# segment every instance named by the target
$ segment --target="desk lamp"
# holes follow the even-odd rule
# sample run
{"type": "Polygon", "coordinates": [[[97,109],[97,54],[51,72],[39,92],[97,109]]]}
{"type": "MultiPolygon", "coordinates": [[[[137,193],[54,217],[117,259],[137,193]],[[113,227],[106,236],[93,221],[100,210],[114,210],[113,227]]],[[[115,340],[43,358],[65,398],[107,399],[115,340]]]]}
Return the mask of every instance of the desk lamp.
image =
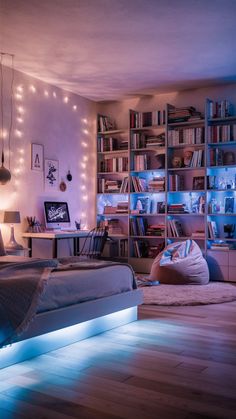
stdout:
{"type": "Polygon", "coordinates": [[[6,248],[15,249],[23,249],[23,246],[17,243],[14,236],[14,224],[19,223],[20,223],[20,212],[18,211],[5,211],[4,213],[4,217],[3,222],[11,225],[11,232],[10,239],[6,246],[6,248]]]}

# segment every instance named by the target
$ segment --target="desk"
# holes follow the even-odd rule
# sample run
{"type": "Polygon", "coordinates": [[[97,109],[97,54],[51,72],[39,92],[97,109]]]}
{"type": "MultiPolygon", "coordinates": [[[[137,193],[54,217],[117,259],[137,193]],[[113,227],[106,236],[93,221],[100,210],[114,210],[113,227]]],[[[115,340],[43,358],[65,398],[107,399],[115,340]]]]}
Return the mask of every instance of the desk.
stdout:
{"type": "Polygon", "coordinates": [[[77,251],[77,240],[80,238],[86,238],[89,232],[88,230],[76,230],[74,231],[48,231],[37,233],[24,233],[21,237],[28,239],[29,257],[32,257],[32,249],[33,239],[50,240],[52,241],[52,256],[53,258],[57,258],[58,250],[58,240],[69,239],[73,239],[73,254],[76,255],[77,251]]]}

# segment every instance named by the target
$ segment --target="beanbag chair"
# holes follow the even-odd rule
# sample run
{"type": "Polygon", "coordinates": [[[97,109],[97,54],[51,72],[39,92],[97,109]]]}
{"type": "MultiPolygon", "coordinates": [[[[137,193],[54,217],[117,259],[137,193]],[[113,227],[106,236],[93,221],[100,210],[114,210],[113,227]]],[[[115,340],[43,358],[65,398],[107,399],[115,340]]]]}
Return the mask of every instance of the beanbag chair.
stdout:
{"type": "Polygon", "coordinates": [[[154,281],[158,280],[160,283],[167,284],[189,284],[204,285],[209,282],[209,271],[207,263],[203,256],[199,247],[195,241],[191,240],[173,243],[167,246],[162,252],[158,254],[153,263],[151,268],[151,272],[149,278],[150,281],[154,281]]]}

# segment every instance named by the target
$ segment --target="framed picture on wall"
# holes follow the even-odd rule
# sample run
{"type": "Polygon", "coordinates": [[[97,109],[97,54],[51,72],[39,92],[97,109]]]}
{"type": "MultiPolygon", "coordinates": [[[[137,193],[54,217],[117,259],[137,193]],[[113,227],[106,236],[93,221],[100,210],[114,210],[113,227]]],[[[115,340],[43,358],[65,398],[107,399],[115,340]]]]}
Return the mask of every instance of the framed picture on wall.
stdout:
{"type": "Polygon", "coordinates": [[[39,171],[43,171],[43,145],[41,144],[32,143],[31,146],[31,169],[34,170],[39,171]]]}
{"type": "Polygon", "coordinates": [[[59,170],[59,164],[57,160],[45,159],[45,164],[44,162],[45,170],[45,175],[44,173],[45,179],[45,188],[48,189],[56,189],[58,188],[59,170]]]}

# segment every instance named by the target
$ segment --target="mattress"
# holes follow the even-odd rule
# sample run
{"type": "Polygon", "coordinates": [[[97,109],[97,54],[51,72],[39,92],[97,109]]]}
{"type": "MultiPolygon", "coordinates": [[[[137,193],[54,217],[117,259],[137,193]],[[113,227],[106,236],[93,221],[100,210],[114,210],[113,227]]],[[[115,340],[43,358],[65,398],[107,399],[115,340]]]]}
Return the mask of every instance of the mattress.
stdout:
{"type": "Polygon", "coordinates": [[[45,291],[40,298],[37,313],[41,313],[47,311],[87,301],[122,293],[130,291],[136,288],[136,285],[132,269],[127,265],[117,264],[104,267],[97,269],[93,269],[65,271],[60,271],[52,272],[46,286],[45,291]]]}

